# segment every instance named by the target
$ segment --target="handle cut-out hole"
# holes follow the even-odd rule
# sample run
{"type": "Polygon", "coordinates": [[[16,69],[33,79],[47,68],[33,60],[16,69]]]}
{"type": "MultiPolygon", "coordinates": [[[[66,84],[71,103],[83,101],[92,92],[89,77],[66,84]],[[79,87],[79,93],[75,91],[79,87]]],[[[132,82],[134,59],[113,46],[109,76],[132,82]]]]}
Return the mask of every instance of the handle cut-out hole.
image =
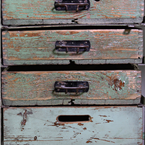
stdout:
{"type": "Polygon", "coordinates": [[[88,115],[62,115],[58,116],[58,121],[61,122],[89,122],[91,119],[92,118],[88,115]]]}

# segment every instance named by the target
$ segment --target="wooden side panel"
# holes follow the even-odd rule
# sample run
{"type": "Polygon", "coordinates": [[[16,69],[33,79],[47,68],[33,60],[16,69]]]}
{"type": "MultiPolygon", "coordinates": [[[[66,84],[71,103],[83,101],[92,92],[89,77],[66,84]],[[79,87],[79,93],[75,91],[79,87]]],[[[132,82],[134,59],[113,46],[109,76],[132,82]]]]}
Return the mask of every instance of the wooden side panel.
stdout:
{"type": "Polygon", "coordinates": [[[78,61],[82,61],[82,63],[93,63],[94,60],[96,60],[96,63],[107,63],[106,60],[119,60],[114,62],[118,63],[118,62],[122,63],[131,63],[136,60],[142,60],[143,54],[143,34],[142,30],[132,29],[133,30],[115,29],[108,29],[104,30],[98,29],[100,30],[52,30],[30,31],[6,31],[2,33],[3,45],[3,53],[4,65],[12,65],[35,64],[48,64],[52,63],[53,64],[57,63],[61,64],[65,63],[69,63],[69,60],[73,60],[79,63],[78,61]],[[55,42],[58,40],[89,40],[91,44],[91,48],[89,52],[85,52],[81,54],[74,54],[63,52],[57,52],[55,49],[55,42]],[[131,60],[128,62],[127,59],[131,60]]]}
{"type": "Polygon", "coordinates": [[[67,145],[69,144],[74,145],[81,145],[89,143],[93,145],[113,145],[111,144],[120,145],[142,145],[142,126],[143,128],[142,108],[137,108],[136,106],[114,107],[115,106],[109,107],[105,107],[99,106],[101,107],[47,107],[19,108],[12,108],[4,109],[4,145],[12,145],[17,144],[22,145],[26,144],[37,145],[43,144],[44,145],[56,145],[60,144],[67,145]],[[68,122],[62,123],[56,120],[59,115],[90,115],[90,122],[74,122],[72,123],[68,122]]]}
{"type": "Polygon", "coordinates": [[[3,124],[2,118],[3,120],[2,115],[3,111],[4,110],[0,109],[0,145],[3,145],[3,135],[2,130],[3,126],[2,122],[3,124]]]}
{"type": "MultiPolygon", "coordinates": [[[[101,101],[110,100],[113,101],[107,104],[118,104],[117,100],[124,100],[124,104],[127,104],[128,101],[132,100],[140,99],[141,95],[141,71],[86,71],[84,72],[80,71],[74,72],[76,71],[56,71],[52,72],[51,71],[47,72],[3,72],[2,77],[2,81],[3,87],[2,93],[3,103],[6,105],[32,105],[35,101],[35,104],[47,105],[51,105],[50,101],[54,100],[53,104],[63,104],[62,102],[69,99],[80,100],[98,100],[98,102],[94,102],[99,105],[101,101]],[[89,85],[89,91],[85,93],[76,95],[77,94],[72,94],[58,93],[54,92],[54,85],[55,81],[88,81],[89,85]]],[[[135,102],[130,102],[131,105],[135,102]]]]}
{"type": "MultiPolygon", "coordinates": [[[[13,25],[19,25],[19,24],[23,25],[28,24],[26,25],[45,24],[53,24],[74,23],[71,21],[75,19],[79,19],[90,22],[90,18],[92,20],[97,19],[96,23],[102,22],[99,20],[114,19],[114,24],[116,19],[117,22],[117,20],[126,19],[126,24],[128,22],[137,23],[141,23],[143,19],[144,4],[144,0],[99,0],[101,1],[90,0],[91,5],[89,10],[86,11],[76,12],[56,11],[54,8],[54,0],[49,1],[47,0],[27,0],[23,1],[17,0],[2,0],[3,19],[3,23],[6,25],[12,24],[13,25]],[[127,19],[131,19],[133,21],[128,21],[127,19]]],[[[120,22],[123,23],[123,20],[121,21],[120,22]]]]}

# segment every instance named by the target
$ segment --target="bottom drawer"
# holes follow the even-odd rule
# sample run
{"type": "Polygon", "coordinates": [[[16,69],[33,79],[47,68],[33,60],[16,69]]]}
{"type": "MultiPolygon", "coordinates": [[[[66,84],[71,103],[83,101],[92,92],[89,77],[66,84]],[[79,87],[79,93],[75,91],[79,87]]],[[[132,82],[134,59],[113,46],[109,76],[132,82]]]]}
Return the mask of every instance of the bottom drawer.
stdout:
{"type": "Polygon", "coordinates": [[[138,108],[135,106],[107,106],[105,107],[100,106],[96,107],[32,107],[34,108],[26,107],[15,108],[15,107],[6,108],[3,110],[4,120],[4,145],[36,145],[83,145],[89,143],[92,145],[96,144],[99,145],[113,145],[111,144],[120,145],[141,145],[142,143],[142,108],[138,108]]]}

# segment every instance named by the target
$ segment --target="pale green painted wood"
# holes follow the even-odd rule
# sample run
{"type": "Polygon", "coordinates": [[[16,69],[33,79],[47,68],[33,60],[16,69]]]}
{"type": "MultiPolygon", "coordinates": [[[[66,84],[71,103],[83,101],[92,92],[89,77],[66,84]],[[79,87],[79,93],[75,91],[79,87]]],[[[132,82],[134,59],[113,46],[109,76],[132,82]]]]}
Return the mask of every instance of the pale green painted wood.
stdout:
{"type": "Polygon", "coordinates": [[[126,105],[130,104],[134,104],[136,105],[140,103],[140,98],[134,99],[130,99],[124,100],[118,99],[112,100],[108,99],[104,100],[106,99],[78,99],[76,98],[72,99],[74,100],[65,98],[61,99],[55,99],[51,98],[53,99],[41,100],[42,101],[38,100],[11,100],[3,98],[3,104],[7,106],[27,106],[44,105],[50,105],[48,106],[55,105],[73,105],[71,104],[80,105],[115,105],[113,104],[121,105],[125,104],[126,105]]]}
{"type": "Polygon", "coordinates": [[[50,1],[46,0],[27,0],[23,1],[17,0],[2,0],[2,8],[3,24],[6,25],[26,25],[53,24],[65,24],[86,23],[84,24],[91,23],[141,23],[143,19],[144,11],[144,1],[142,0],[115,0],[117,1],[111,0],[102,0],[98,1],[90,0],[91,5],[89,10],[85,11],[77,12],[70,12],[56,11],[54,8],[54,0],[50,1]],[[71,20],[75,20],[73,19],[78,19],[78,21],[74,22],[71,20]]]}
{"type": "Polygon", "coordinates": [[[101,107],[49,107],[17,108],[4,108],[4,145],[12,145],[17,144],[22,145],[26,144],[31,145],[41,145],[39,144],[48,145],[56,145],[60,144],[65,145],[81,145],[89,143],[93,145],[113,145],[111,144],[120,145],[133,145],[142,144],[142,137],[143,133],[142,130],[143,124],[142,126],[143,121],[142,114],[142,108],[138,108],[135,106],[111,106],[105,107],[99,106],[101,107]],[[71,124],[70,123],[62,125],[56,120],[59,115],[88,115],[92,118],[92,122],[78,122],[71,124]]]}
{"type": "Polygon", "coordinates": [[[3,45],[3,57],[4,65],[20,65],[52,64],[69,64],[69,60],[73,60],[77,64],[91,64],[120,63],[141,63],[143,55],[143,31],[136,29],[107,29],[99,29],[97,30],[43,30],[35,31],[5,31],[2,33],[3,45]],[[74,54],[63,52],[59,52],[55,51],[55,42],[58,40],[90,40],[91,48],[89,52],[85,52],[81,54],[74,54]]]}
{"type": "Polygon", "coordinates": [[[48,71],[46,72],[3,72],[2,77],[2,97],[4,105],[33,105],[37,104],[46,105],[50,105],[55,104],[60,105],[64,104],[69,103],[71,99],[75,99],[76,104],[103,104],[121,104],[122,101],[124,105],[125,104],[137,104],[140,102],[141,92],[141,71],[48,71]],[[86,93],[75,95],[77,94],[72,94],[58,93],[54,92],[54,85],[55,81],[89,81],[89,91],[86,93]],[[80,99],[80,103],[76,101],[80,99]],[[86,100],[93,100],[90,102],[86,100]]]}

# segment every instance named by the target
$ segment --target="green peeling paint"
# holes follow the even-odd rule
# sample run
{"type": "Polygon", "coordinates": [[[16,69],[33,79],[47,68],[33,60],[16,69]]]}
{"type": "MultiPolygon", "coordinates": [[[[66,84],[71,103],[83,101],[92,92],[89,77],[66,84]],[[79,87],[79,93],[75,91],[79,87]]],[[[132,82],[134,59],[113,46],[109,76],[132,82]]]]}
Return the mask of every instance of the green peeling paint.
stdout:
{"type": "Polygon", "coordinates": [[[143,49],[142,51],[143,46],[142,43],[138,43],[138,41],[143,37],[139,37],[138,33],[142,35],[142,31],[138,30],[132,30],[128,35],[124,34],[124,30],[101,30],[101,28],[98,32],[98,30],[84,30],[80,31],[76,30],[69,31],[64,30],[56,31],[47,30],[41,31],[25,31],[3,32],[6,34],[2,36],[5,37],[9,40],[6,40],[4,50],[5,50],[5,54],[4,61],[5,65],[15,65],[32,64],[30,63],[37,64],[41,64],[45,63],[46,64],[50,62],[48,61],[73,60],[87,60],[91,59],[98,60],[110,60],[112,59],[117,60],[117,59],[124,63],[125,58],[126,59],[138,59],[138,57],[142,58],[143,54],[143,49]],[[64,52],[57,52],[55,49],[55,42],[58,40],[89,40],[91,44],[91,48],[89,52],[85,52],[80,54],[72,54],[64,52]],[[140,52],[140,55],[137,53],[140,52]]]}
{"type": "Polygon", "coordinates": [[[133,71],[133,73],[131,74],[132,71],[103,71],[91,72],[93,71],[87,72],[89,71],[83,72],[62,72],[58,71],[56,72],[20,72],[14,73],[16,72],[5,73],[3,76],[3,99],[9,100],[12,101],[16,101],[23,100],[25,105],[25,101],[32,100],[42,101],[45,100],[57,100],[72,99],[76,99],[74,100],[80,99],[84,100],[89,99],[100,100],[98,99],[107,100],[111,100],[115,99],[120,100],[126,100],[130,99],[134,100],[141,97],[140,87],[141,83],[140,78],[138,75],[139,71],[133,71]],[[54,85],[55,81],[87,81],[89,84],[89,90],[87,93],[79,94],[78,95],[74,94],[57,93],[53,91],[54,89],[54,85]]]}
{"type": "Polygon", "coordinates": [[[31,22],[35,23],[36,20],[40,20],[35,24],[41,24],[46,22],[42,20],[44,20],[48,21],[51,20],[50,23],[52,23],[51,21],[55,21],[53,23],[57,23],[59,24],[63,22],[63,20],[76,19],[86,19],[89,23],[89,19],[124,19],[122,18],[128,19],[126,18],[136,19],[143,18],[143,0],[102,0],[98,1],[90,0],[90,8],[91,9],[78,12],[74,12],[68,11],[69,12],[63,11],[56,11],[54,8],[54,0],[50,1],[46,0],[27,0],[23,1],[17,0],[3,0],[4,7],[3,10],[3,14],[4,22],[5,24],[5,20],[25,20],[25,19],[31,23],[29,20],[33,20],[35,22],[31,22]]]}

